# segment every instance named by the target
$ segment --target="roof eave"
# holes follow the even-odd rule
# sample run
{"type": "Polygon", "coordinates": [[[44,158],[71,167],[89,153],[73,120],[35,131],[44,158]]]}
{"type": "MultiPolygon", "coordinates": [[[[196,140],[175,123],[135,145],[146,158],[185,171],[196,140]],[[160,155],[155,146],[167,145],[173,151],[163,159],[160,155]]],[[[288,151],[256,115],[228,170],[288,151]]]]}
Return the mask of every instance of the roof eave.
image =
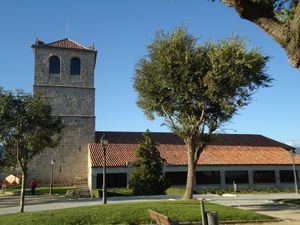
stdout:
{"type": "Polygon", "coordinates": [[[97,50],[93,49],[88,49],[84,48],[80,49],[75,48],[59,47],[54,46],[40,45],[39,45],[34,44],[30,46],[33,48],[49,48],[62,49],[66,49],[78,51],[84,51],[93,52],[97,54],[97,50]]]}

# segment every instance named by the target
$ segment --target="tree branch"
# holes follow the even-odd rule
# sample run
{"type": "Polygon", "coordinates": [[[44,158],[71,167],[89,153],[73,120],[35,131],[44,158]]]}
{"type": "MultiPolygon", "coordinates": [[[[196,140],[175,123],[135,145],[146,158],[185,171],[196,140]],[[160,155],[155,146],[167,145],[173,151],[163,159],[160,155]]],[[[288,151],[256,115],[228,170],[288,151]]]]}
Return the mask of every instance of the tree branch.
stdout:
{"type": "Polygon", "coordinates": [[[203,120],[205,112],[204,113],[204,109],[202,109],[201,115],[199,120],[197,121],[196,126],[197,127],[199,127],[201,124],[203,120]]]}
{"type": "Polygon", "coordinates": [[[176,129],[177,126],[176,125],[172,117],[166,112],[164,108],[162,108],[163,111],[167,118],[171,124],[171,126],[174,128],[172,129],[176,129]]]}
{"type": "Polygon", "coordinates": [[[11,152],[6,150],[3,148],[3,151],[10,156],[16,158],[16,155],[11,152]]]}
{"type": "Polygon", "coordinates": [[[261,5],[255,3],[250,0],[221,0],[230,7],[234,8],[240,16],[242,18],[250,21],[254,23],[262,29],[268,34],[283,47],[287,47],[287,36],[289,33],[289,27],[288,23],[282,22],[278,20],[275,16],[272,8],[265,7],[261,5]]]}
{"type": "Polygon", "coordinates": [[[300,1],[299,1],[296,7],[296,8],[293,20],[291,21],[291,25],[292,29],[298,29],[299,31],[300,27],[299,29],[300,23],[300,1]]]}

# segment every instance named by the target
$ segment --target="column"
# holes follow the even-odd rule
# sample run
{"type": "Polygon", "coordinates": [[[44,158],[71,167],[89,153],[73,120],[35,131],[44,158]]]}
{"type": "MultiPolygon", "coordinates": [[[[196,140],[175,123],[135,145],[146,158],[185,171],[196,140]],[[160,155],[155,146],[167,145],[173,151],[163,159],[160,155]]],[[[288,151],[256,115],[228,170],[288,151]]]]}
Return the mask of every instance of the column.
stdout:
{"type": "Polygon", "coordinates": [[[279,170],[275,170],[275,177],[276,185],[279,189],[281,182],[280,181],[280,177],[279,170]]]}
{"type": "Polygon", "coordinates": [[[97,182],[97,175],[92,175],[92,179],[91,177],[92,180],[91,185],[92,183],[91,188],[96,188],[97,182]]]}
{"type": "Polygon", "coordinates": [[[249,185],[251,189],[254,189],[254,183],[253,174],[253,170],[248,170],[248,173],[249,185]]]}
{"type": "Polygon", "coordinates": [[[225,175],[225,171],[224,170],[220,170],[220,177],[221,183],[221,187],[224,188],[226,187],[225,175]]]}

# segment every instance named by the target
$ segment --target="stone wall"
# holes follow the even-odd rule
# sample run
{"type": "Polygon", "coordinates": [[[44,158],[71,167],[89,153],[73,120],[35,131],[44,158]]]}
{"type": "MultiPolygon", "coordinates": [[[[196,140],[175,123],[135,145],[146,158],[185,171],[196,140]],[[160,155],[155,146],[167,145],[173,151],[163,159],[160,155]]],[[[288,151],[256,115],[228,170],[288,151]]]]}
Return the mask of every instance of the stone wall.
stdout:
{"type": "Polygon", "coordinates": [[[46,149],[30,163],[30,177],[37,179],[39,183],[49,183],[51,171],[51,160],[55,159],[56,162],[54,166],[54,182],[61,184],[87,184],[88,164],[87,143],[94,142],[95,117],[62,117],[65,127],[61,132],[62,139],[59,147],[52,149],[46,149]]]}
{"type": "Polygon", "coordinates": [[[38,92],[44,95],[47,99],[47,100],[51,105],[53,109],[53,115],[64,116],[73,116],[77,117],[84,116],[94,116],[95,106],[95,88],[85,88],[54,86],[50,86],[34,85],[34,93],[38,92]]]}
{"type": "Polygon", "coordinates": [[[96,51],[69,49],[40,46],[34,48],[35,60],[34,93],[42,93],[53,108],[53,115],[62,117],[64,127],[61,134],[62,139],[60,145],[54,149],[46,149],[30,163],[29,179],[34,178],[40,183],[49,183],[51,172],[51,160],[55,158],[54,173],[54,182],[61,184],[87,184],[88,162],[87,144],[95,141],[95,100],[94,77],[94,72],[96,56],[96,51]],[[54,75],[49,73],[49,58],[54,55],[60,58],[60,74],[58,74],[58,79],[53,79],[54,75]],[[70,62],[73,57],[79,58],[81,63],[81,74],[75,79],[70,74],[70,62]]]}
{"type": "Polygon", "coordinates": [[[83,87],[94,87],[94,72],[96,56],[96,52],[94,51],[83,50],[69,49],[58,48],[45,47],[35,48],[35,52],[34,79],[34,85],[53,85],[60,86],[83,87]],[[60,58],[61,69],[60,78],[59,82],[53,79],[49,73],[49,65],[48,61],[51,56],[56,56],[60,58]],[[81,62],[81,75],[79,80],[72,80],[70,74],[70,62],[73,57],[79,58],[81,62]]]}

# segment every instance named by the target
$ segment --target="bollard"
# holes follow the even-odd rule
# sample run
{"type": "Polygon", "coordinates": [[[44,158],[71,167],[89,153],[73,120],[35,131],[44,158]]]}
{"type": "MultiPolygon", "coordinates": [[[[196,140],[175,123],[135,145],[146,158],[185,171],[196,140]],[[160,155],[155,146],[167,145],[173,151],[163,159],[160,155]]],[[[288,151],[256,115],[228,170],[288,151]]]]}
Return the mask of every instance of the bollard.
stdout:
{"type": "Polygon", "coordinates": [[[201,215],[202,225],[208,225],[207,220],[207,216],[205,212],[204,203],[204,201],[202,200],[200,200],[200,209],[201,215]]]}
{"type": "Polygon", "coordinates": [[[210,212],[205,213],[207,214],[207,219],[208,225],[219,225],[218,218],[218,216],[216,212],[214,211],[210,212]]]}
{"type": "Polygon", "coordinates": [[[238,191],[238,187],[237,182],[236,184],[234,180],[233,183],[233,188],[234,192],[237,192],[238,191]]]}

